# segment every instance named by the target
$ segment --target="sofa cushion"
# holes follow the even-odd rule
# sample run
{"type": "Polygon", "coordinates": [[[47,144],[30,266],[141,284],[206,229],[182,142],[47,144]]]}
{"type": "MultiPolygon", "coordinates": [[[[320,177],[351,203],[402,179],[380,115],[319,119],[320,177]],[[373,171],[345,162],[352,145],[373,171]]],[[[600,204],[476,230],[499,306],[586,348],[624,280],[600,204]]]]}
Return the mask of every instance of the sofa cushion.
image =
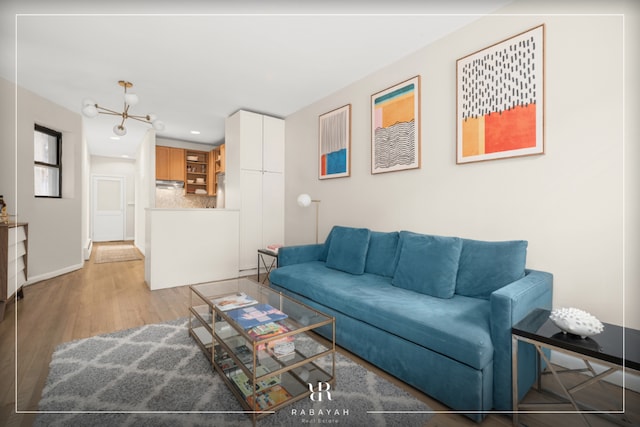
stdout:
{"type": "Polygon", "coordinates": [[[441,298],[451,298],[455,291],[458,265],[462,244],[461,239],[454,237],[447,237],[417,234],[403,231],[401,235],[398,262],[392,281],[394,286],[441,298]]]}
{"type": "Polygon", "coordinates": [[[334,226],[331,236],[326,264],[328,267],[353,274],[363,274],[365,269],[366,259],[370,236],[370,230],[363,228],[357,228],[334,226]]]}
{"type": "Polygon", "coordinates": [[[365,272],[379,275],[387,277],[392,277],[395,270],[396,255],[399,237],[399,232],[379,232],[371,231],[365,267],[365,272]]]}
{"type": "Polygon", "coordinates": [[[451,358],[476,369],[484,369],[493,359],[493,345],[491,340],[489,319],[490,301],[456,295],[449,299],[442,299],[396,287],[391,284],[391,278],[369,273],[356,276],[326,267],[324,262],[315,261],[278,268],[271,273],[270,280],[275,289],[282,288],[356,319],[451,358]]]}
{"type": "Polygon", "coordinates": [[[525,276],[526,252],[528,242],[523,240],[513,241],[492,242],[467,239],[463,239],[456,288],[455,292],[460,295],[489,299],[492,292],[510,283],[520,279],[525,276]]]}

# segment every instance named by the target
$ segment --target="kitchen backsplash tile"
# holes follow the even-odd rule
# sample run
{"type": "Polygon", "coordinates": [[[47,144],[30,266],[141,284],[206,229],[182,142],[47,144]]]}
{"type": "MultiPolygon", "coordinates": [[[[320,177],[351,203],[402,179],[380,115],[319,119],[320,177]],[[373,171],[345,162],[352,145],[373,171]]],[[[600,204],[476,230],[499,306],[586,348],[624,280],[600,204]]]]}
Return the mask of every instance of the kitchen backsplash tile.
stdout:
{"type": "Polygon", "coordinates": [[[186,195],[184,193],[184,189],[166,189],[156,188],[156,208],[214,208],[216,203],[216,196],[186,195]]]}

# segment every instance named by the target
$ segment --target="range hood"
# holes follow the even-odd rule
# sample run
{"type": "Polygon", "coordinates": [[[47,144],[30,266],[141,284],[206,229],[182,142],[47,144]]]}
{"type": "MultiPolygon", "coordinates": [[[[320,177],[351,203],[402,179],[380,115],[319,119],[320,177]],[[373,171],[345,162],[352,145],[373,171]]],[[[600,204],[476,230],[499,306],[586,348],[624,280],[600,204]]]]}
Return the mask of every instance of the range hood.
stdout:
{"type": "Polygon", "coordinates": [[[175,189],[184,188],[184,181],[174,180],[156,180],[156,188],[169,189],[175,189]]]}

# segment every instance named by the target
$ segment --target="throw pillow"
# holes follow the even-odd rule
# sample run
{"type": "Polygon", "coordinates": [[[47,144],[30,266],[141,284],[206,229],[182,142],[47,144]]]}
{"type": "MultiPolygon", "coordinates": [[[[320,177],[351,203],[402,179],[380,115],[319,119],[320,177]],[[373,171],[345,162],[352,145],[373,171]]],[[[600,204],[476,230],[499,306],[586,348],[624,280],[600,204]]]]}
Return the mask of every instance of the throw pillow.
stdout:
{"type": "Polygon", "coordinates": [[[364,272],[370,236],[370,230],[363,228],[356,228],[335,226],[331,232],[331,236],[326,264],[327,267],[353,274],[363,274],[364,272]]]}
{"type": "Polygon", "coordinates": [[[395,260],[398,244],[399,236],[399,232],[376,232],[372,231],[370,235],[370,239],[365,268],[365,272],[379,275],[387,277],[392,277],[395,269],[395,260]]]}
{"type": "Polygon", "coordinates": [[[396,270],[391,283],[395,286],[440,298],[452,298],[455,291],[458,264],[462,245],[461,238],[425,235],[406,232],[401,232],[401,246],[396,270]]]}
{"type": "Polygon", "coordinates": [[[514,241],[492,242],[463,239],[463,242],[456,288],[456,293],[461,295],[489,299],[492,292],[525,276],[526,253],[528,242],[522,240],[514,241]]]}

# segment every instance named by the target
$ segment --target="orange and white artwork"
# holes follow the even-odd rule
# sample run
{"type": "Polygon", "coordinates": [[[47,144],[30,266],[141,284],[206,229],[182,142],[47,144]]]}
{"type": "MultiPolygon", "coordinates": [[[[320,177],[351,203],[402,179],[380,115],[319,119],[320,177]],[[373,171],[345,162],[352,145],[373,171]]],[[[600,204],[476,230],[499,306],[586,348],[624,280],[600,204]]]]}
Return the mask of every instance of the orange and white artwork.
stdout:
{"type": "Polygon", "coordinates": [[[544,153],[544,24],[462,58],[457,61],[457,164],[464,163],[544,153]]]}

